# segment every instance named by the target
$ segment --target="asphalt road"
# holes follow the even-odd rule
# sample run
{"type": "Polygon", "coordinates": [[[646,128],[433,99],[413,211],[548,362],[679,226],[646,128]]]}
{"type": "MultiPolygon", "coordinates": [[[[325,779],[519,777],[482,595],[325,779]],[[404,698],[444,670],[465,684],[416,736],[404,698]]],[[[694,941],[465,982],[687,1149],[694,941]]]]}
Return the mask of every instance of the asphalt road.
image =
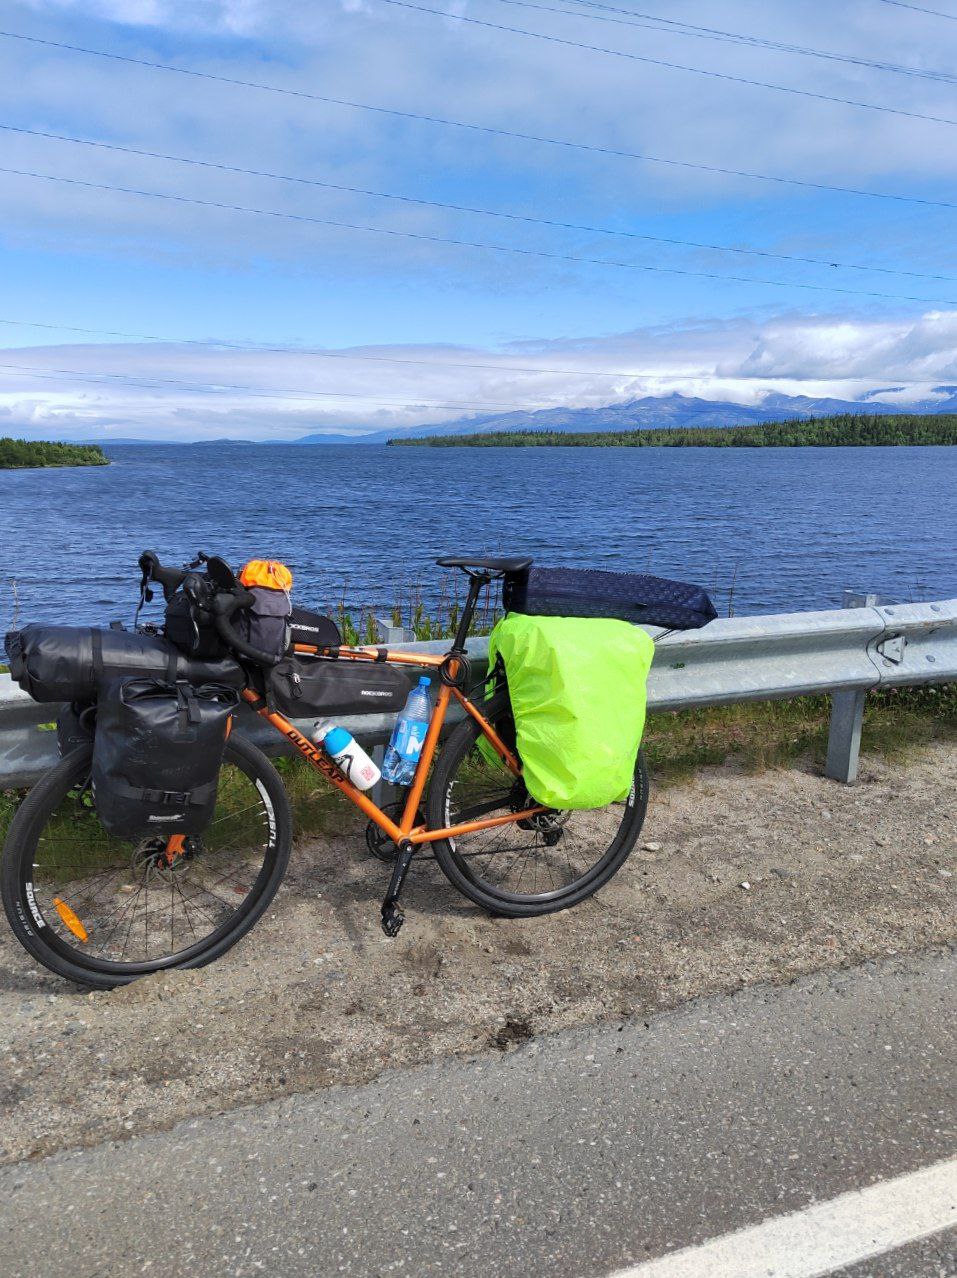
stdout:
{"type": "MultiPolygon", "coordinates": [[[[292,1278],[322,1275],[604,1275],[954,1156],[957,1146],[957,955],[935,953],[697,1002],[656,1018],[534,1040],[509,1054],[392,1073],[364,1087],[334,1089],[183,1124],[172,1130],[0,1171],[3,1273],[10,1278],[85,1278],[160,1273],[166,1278],[266,1274],[292,1278]]],[[[957,1272],[953,1229],[838,1271],[847,1278],[916,1278],[957,1272]]]]}

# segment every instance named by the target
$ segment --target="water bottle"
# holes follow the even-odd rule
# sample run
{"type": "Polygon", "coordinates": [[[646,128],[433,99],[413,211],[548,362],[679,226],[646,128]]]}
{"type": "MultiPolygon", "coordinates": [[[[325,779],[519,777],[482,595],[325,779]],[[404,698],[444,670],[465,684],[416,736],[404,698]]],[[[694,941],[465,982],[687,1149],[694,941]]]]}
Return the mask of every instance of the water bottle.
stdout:
{"type": "Polygon", "coordinates": [[[410,691],[404,708],[397,720],[384,758],[382,776],[391,783],[404,786],[411,785],[431,718],[430,678],[421,676],[417,686],[410,691]]]}
{"type": "Polygon", "coordinates": [[[373,787],[380,779],[381,774],[377,766],[347,730],[335,724],[330,720],[320,720],[315,724],[314,739],[345,774],[356,788],[364,791],[373,787]]]}

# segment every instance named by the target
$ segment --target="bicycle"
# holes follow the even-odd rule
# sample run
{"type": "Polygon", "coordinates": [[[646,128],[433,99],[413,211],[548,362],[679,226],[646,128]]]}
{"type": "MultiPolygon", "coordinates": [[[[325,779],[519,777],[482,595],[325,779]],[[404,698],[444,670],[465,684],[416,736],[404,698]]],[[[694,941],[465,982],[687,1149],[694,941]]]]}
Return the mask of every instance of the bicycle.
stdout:
{"type": "MultiPolygon", "coordinates": [[[[340,662],[383,662],[431,670],[440,684],[417,769],[403,801],[382,808],[287,718],[268,707],[257,673],[276,659],[243,640],[232,620],[251,600],[221,559],[207,559],[206,575],[164,566],[146,551],[140,564],[168,595],[181,588],[213,621],[218,634],[240,663],[248,681],[241,695],[314,769],[370,819],[366,834],[370,851],[393,864],[381,910],[382,929],[394,938],[403,924],[399,898],[412,861],[430,851],[453,887],[492,914],[513,918],[546,914],[580,904],[610,880],[634,849],[649,801],[645,757],[639,750],[628,797],[601,810],[560,811],[538,804],[524,787],[506,685],[501,669],[490,672],[475,699],[466,690],[470,675],[466,641],[482,588],[532,563],[523,557],[445,557],[437,565],[462,570],[469,578],[468,594],[451,647],[441,656],[362,645],[325,648],[296,643],[296,652],[340,662]],[[465,713],[437,748],[453,700],[465,713]]],[[[269,906],[284,876],[292,844],[292,810],[279,773],[262,751],[235,731],[228,736],[213,821],[201,836],[153,836],[128,844],[107,834],[98,821],[89,786],[93,744],[75,748],[33,787],[13,818],[3,851],[0,888],[10,926],[25,949],[51,971],[87,986],[109,989],[160,969],[201,967],[221,956],[248,932],[269,906]]]]}

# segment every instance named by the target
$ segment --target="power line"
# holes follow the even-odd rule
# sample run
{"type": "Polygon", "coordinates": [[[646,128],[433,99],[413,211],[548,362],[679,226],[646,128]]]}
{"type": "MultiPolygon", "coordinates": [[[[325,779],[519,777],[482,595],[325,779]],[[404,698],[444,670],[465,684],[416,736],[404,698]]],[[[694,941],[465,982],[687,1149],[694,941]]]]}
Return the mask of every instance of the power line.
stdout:
{"type": "Polygon", "coordinates": [[[101,384],[111,385],[117,383],[145,389],[173,386],[206,393],[227,393],[242,392],[253,397],[315,403],[317,398],[330,399],[355,399],[364,402],[411,408],[470,409],[496,408],[514,410],[514,402],[478,401],[448,401],[438,402],[380,397],[357,392],[262,389],[241,384],[196,382],[148,374],[141,375],[58,368],[43,366],[0,363],[0,371],[32,374],[40,378],[51,377],[55,378],[70,377],[101,384]]]}
{"type": "Polygon", "coordinates": [[[955,126],[957,119],[942,117],[820,93],[820,92],[775,84],[699,67],[695,67],[622,50],[592,45],[557,36],[504,25],[414,3],[409,0],[379,0],[379,2],[401,8],[479,27],[633,61],[692,73],[714,79],[768,89],[802,97],[921,120],[955,126]]]}
{"type": "Polygon", "coordinates": [[[229,77],[174,65],[12,32],[0,30],[0,37],[198,79],[352,109],[395,118],[583,152],[659,165],[838,194],[949,209],[957,209],[957,202],[850,187],[685,160],[536,134],[532,134],[417,112],[406,111],[234,77],[229,77]]]}
{"type": "Polygon", "coordinates": [[[792,282],[630,262],[478,241],[374,226],[277,210],[273,210],[102,183],[0,166],[0,173],[60,183],[88,189],[108,191],[188,205],[249,214],[304,224],[326,226],[331,228],[358,231],[421,242],[476,249],[517,256],[650,273],[737,283],[901,301],[910,301],[932,306],[957,305],[957,299],[939,299],[801,282],[792,282]]]}
{"type": "Polygon", "coordinates": [[[380,191],[307,177],[247,168],[222,162],[183,156],[35,129],[0,122],[0,130],[8,132],[148,158],[174,162],[203,168],[330,190],[521,223],[710,251],[778,260],[801,264],[955,283],[957,278],[938,274],[790,254],[748,246],[724,245],[547,218],[380,191]]]}
{"type": "Polygon", "coordinates": [[[810,57],[946,83],[957,83],[957,76],[950,73],[887,62],[877,59],[802,46],[741,33],[700,26],[591,0],[563,0],[563,2],[584,6],[585,11],[578,9],[557,8],[530,0],[497,0],[501,3],[567,16],[599,21],[668,34],[679,35],[810,57]],[[610,14],[627,15],[623,17],[614,17],[610,14]]]}
{"type": "Polygon", "coordinates": [[[917,12],[950,20],[957,20],[957,15],[942,12],[908,3],[904,3],[903,0],[882,0],[884,3],[893,5],[900,8],[909,9],[917,12]]]}
{"type": "Polygon", "coordinates": [[[247,341],[183,338],[120,330],[107,330],[0,317],[0,325],[40,329],[53,332],[67,332],[93,336],[118,337],[146,342],[196,346],[211,349],[222,349],[261,353],[303,355],[308,357],[428,367],[479,370],[506,373],[561,375],[616,378],[657,377],[679,378],[687,380],[709,380],[714,374],[693,375],[682,372],[664,373],[659,370],[591,370],[556,367],[537,367],[453,361],[412,359],[402,357],[367,355],[314,350],[290,345],[265,345],[247,341]]]}

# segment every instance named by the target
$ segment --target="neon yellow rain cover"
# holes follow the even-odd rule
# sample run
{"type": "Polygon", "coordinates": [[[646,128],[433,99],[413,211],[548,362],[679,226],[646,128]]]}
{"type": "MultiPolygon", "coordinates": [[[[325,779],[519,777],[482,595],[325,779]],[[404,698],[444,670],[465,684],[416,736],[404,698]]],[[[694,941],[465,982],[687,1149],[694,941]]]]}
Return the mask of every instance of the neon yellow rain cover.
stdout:
{"type": "Polygon", "coordinates": [[[539,802],[562,810],[599,807],[627,796],[645,723],[646,682],[654,651],[653,641],[644,631],[622,620],[531,616],[513,613],[498,622],[489,639],[490,669],[499,653],[504,663],[516,726],[517,743],[528,792],[539,802]]]}

